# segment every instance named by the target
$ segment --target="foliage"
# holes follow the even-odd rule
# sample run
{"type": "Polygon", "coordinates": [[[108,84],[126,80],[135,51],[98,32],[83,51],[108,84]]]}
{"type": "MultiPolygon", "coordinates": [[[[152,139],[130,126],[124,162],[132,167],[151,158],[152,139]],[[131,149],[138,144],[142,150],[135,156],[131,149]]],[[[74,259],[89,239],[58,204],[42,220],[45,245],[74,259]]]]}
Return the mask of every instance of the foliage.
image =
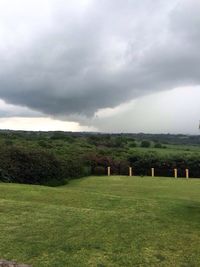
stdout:
{"type": "Polygon", "coordinates": [[[141,175],[151,174],[150,169],[155,167],[155,175],[164,176],[173,176],[173,168],[178,168],[178,176],[185,176],[185,169],[189,167],[190,173],[190,177],[200,177],[200,140],[199,136],[171,135],[120,134],[77,133],[65,132],[40,132],[0,131],[0,168],[3,172],[0,176],[0,181],[11,181],[23,183],[50,184],[57,184],[64,183],[66,180],[78,178],[94,174],[99,175],[106,174],[108,165],[111,167],[111,174],[116,174],[127,175],[129,166],[132,166],[134,174],[141,175]]]}
{"type": "Polygon", "coordinates": [[[160,143],[155,143],[154,147],[157,148],[162,148],[162,144],[160,143]]]}
{"type": "MultiPolygon", "coordinates": [[[[61,163],[54,155],[44,151],[36,151],[32,150],[32,151],[14,147],[6,148],[1,146],[0,157],[0,163],[2,172],[7,173],[10,182],[25,183],[32,184],[55,185],[59,185],[64,184],[65,173],[62,167],[61,163]]],[[[0,179],[5,181],[5,175],[0,179]]]]}
{"type": "Polygon", "coordinates": [[[137,145],[135,141],[131,142],[129,145],[132,149],[132,147],[136,147],[137,145]]]}
{"type": "Polygon", "coordinates": [[[147,148],[151,146],[151,145],[150,141],[144,140],[141,142],[141,147],[147,148]]]}

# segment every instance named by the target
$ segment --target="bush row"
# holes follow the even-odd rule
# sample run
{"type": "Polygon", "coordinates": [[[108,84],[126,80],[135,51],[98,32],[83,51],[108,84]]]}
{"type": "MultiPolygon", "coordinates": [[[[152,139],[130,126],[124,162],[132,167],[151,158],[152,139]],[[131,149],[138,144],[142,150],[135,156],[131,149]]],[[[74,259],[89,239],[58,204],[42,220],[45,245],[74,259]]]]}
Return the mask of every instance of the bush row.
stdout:
{"type": "Polygon", "coordinates": [[[182,155],[166,156],[162,158],[152,154],[148,153],[149,154],[137,154],[128,156],[126,160],[118,160],[108,157],[94,155],[90,157],[91,173],[95,175],[103,175],[107,174],[107,167],[110,166],[112,174],[124,175],[128,175],[130,165],[133,169],[134,175],[151,175],[151,168],[155,168],[155,176],[163,176],[170,177],[174,175],[174,168],[178,168],[178,175],[185,178],[185,169],[189,168],[190,172],[190,177],[200,178],[200,160],[198,156],[192,155],[182,155]]]}
{"type": "Polygon", "coordinates": [[[184,154],[186,155],[167,156],[161,157],[150,153],[144,154],[133,154],[129,155],[124,159],[118,159],[97,154],[83,155],[82,159],[77,160],[60,158],[59,156],[45,150],[36,150],[28,148],[11,146],[2,146],[0,149],[0,181],[22,183],[56,186],[65,184],[68,180],[91,175],[107,175],[107,166],[111,166],[111,174],[122,175],[128,175],[129,170],[129,166],[132,166],[134,175],[151,175],[151,168],[154,167],[156,176],[173,176],[173,169],[177,167],[179,176],[185,176],[185,170],[187,167],[190,171],[190,177],[200,177],[200,160],[198,156],[184,154]]]}
{"type": "Polygon", "coordinates": [[[32,150],[14,146],[8,147],[0,147],[0,181],[7,182],[11,182],[33,184],[45,185],[54,186],[62,185],[66,183],[68,179],[76,178],[90,174],[86,168],[79,162],[74,162],[70,160],[64,160],[53,154],[49,152],[41,150],[32,150]]]}

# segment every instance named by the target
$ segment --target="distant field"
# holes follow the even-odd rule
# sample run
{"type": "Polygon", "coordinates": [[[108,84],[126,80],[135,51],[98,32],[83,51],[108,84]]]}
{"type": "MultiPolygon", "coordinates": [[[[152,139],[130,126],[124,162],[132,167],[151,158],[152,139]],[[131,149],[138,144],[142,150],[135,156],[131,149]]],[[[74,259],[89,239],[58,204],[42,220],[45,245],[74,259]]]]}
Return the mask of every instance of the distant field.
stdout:
{"type": "Polygon", "coordinates": [[[167,144],[169,145],[165,145],[165,148],[153,148],[155,147],[145,148],[139,147],[133,148],[129,148],[129,151],[134,152],[152,152],[156,153],[161,156],[164,155],[180,155],[184,154],[191,155],[196,154],[200,155],[200,146],[196,145],[197,146],[191,145],[171,145],[167,144]]]}
{"type": "Polygon", "coordinates": [[[0,257],[9,260],[14,259],[18,261],[31,264],[35,267],[85,267],[90,266],[105,267],[162,266],[170,266],[195,267],[200,265],[200,179],[183,179],[163,178],[110,176],[112,177],[91,177],[72,181],[66,186],[55,188],[36,186],[12,184],[0,184],[0,257]]]}

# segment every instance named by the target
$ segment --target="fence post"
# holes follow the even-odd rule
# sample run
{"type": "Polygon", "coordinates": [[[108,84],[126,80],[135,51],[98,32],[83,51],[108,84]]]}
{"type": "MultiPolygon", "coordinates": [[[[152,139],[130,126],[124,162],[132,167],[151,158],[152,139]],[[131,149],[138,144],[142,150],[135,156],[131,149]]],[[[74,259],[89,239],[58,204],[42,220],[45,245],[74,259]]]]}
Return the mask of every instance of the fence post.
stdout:
{"type": "Polygon", "coordinates": [[[177,169],[175,167],[174,172],[174,178],[177,178],[177,169]]]}
{"type": "Polygon", "coordinates": [[[154,177],[154,168],[151,168],[151,176],[154,177]]]}
{"type": "Polygon", "coordinates": [[[129,176],[132,176],[132,167],[129,167],[129,176]]]}
{"type": "Polygon", "coordinates": [[[110,173],[110,167],[107,167],[107,173],[109,177],[110,175],[111,171],[110,173]]]}
{"type": "Polygon", "coordinates": [[[187,169],[185,170],[186,174],[186,177],[188,180],[189,176],[189,169],[187,169]]]}

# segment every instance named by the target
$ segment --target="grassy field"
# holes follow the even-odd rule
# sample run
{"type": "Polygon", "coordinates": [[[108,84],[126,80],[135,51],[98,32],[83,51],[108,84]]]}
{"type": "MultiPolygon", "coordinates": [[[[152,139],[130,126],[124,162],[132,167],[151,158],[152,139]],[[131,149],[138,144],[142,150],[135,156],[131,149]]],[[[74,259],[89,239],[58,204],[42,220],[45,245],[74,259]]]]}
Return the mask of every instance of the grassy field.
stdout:
{"type": "Polygon", "coordinates": [[[184,155],[182,154],[193,156],[191,155],[195,155],[195,154],[199,156],[200,154],[200,148],[199,146],[185,145],[165,145],[165,148],[156,148],[152,147],[148,148],[138,147],[140,146],[133,148],[129,148],[129,150],[128,151],[132,153],[155,153],[159,155],[160,157],[170,155],[184,155]]]}
{"type": "Polygon", "coordinates": [[[126,177],[115,176],[111,177],[91,177],[72,181],[64,187],[52,188],[37,186],[10,184],[0,184],[0,258],[8,259],[31,264],[35,267],[62,267],[66,266],[73,267],[94,266],[98,267],[137,266],[172,266],[191,267],[200,266],[200,180],[190,179],[155,178],[143,177],[126,177]]]}

